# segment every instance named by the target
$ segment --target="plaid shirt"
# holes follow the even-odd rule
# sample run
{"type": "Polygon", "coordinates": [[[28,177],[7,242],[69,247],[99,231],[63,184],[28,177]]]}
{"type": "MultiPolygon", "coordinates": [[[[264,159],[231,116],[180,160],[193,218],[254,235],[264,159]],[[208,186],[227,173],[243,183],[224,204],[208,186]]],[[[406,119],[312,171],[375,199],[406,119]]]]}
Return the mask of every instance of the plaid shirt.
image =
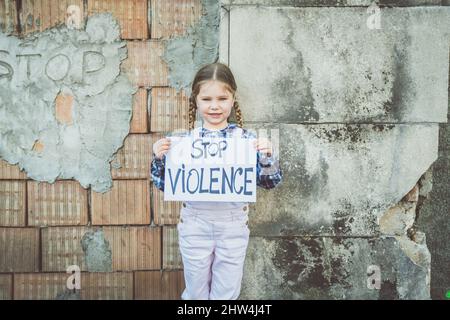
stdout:
{"type": "MultiPolygon", "coordinates": [[[[265,154],[261,154],[258,150],[257,155],[257,186],[267,189],[271,189],[277,186],[282,180],[282,172],[277,155],[275,153],[269,157],[265,154]]],[[[151,165],[151,175],[153,182],[158,189],[164,192],[165,157],[165,154],[161,159],[157,159],[153,153],[153,159],[151,165]]],[[[233,132],[237,126],[235,123],[230,123],[227,127],[218,131],[213,131],[202,127],[200,133],[202,137],[208,136],[215,137],[223,137],[232,136],[233,132]]],[[[243,128],[242,138],[256,138],[255,134],[243,128]]]]}

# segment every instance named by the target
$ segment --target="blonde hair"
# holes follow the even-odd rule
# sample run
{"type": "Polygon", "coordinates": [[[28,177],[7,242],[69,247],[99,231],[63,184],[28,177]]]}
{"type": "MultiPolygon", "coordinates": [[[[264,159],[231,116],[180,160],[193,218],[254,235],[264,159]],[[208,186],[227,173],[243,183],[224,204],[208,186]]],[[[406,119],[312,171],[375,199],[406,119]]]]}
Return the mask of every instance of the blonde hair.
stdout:
{"type": "Polygon", "coordinates": [[[221,63],[213,63],[203,66],[196,74],[192,86],[192,91],[189,100],[189,129],[194,129],[194,125],[196,118],[197,107],[196,102],[196,98],[199,93],[201,85],[211,80],[216,80],[222,82],[232,94],[235,99],[232,110],[234,113],[235,120],[239,127],[243,127],[242,113],[235,94],[237,89],[236,83],[233,75],[229,67],[221,63]]]}

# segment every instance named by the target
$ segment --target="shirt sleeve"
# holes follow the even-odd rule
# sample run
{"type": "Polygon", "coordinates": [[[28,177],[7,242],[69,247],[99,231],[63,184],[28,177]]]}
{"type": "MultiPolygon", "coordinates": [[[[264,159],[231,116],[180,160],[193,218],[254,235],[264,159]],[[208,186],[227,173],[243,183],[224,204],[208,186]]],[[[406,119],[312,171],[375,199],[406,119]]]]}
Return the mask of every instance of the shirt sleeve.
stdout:
{"type": "Polygon", "coordinates": [[[159,190],[164,191],[165,166],[166,155],[163,155],[162,159],[158,159],[153,153],[153,159],[151,165],[151,176],[153,183],[159,190]]]}
{"type": "MultiPolygon", "coordinates": [[[[271,189],[276,187],[282,180],[282,171],[279,162],[278,155],[275,153],[269,156],[258,151],[257,154],[257,163],[256,167],[257,175],[257,186],[261,187],[265,189],[271,189]]],[[[251,138],[256,139],[257,137],[255,133],[249,130],[244,129],[243,136],[245,138],[251,138]]]]}
{"type": "Polygon", "coordinates": [[[273,154],[269,156],[265,154],[263,154],[258,151],[257,154],[257,186],[261,187],[265,189],[271,189],[276,187],[282,180],[282,171],[279,162],[277,154],[273,154]]]}

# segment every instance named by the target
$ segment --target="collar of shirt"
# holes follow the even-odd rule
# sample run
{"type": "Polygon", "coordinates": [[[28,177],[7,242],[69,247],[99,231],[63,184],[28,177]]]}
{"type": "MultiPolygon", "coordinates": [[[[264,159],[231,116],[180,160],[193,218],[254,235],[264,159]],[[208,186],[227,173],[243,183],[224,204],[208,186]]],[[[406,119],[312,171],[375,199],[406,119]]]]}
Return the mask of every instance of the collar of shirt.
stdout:
{"type": "Polygon", "coordinates": [[[201,135],[202,137],[207,136],[219,136],[226,137],[227,133],[231,132],[236,126],[237,125],[233,123],[229,123],[225,128],[218,130],[211,130],[206,128],[202,126],[201,129],[201,135]]]}

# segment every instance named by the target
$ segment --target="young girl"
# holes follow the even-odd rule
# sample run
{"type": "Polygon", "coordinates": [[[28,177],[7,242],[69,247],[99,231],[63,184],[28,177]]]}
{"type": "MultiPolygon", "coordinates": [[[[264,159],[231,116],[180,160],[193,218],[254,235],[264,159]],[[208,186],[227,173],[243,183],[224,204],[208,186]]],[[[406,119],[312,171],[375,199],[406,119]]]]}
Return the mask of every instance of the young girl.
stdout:
{"type": "MultiPolygon", "coordinates": [[[[226,300],[237,299],[240,293],[244,262],[249,238],[248,217],[248,203],[238,202],[217,202],[197,201],[183,203],[177,228],[179,236],[179,246],[184,267],[185,289],[181,296],[182,300],[193,299],[217,299],[226,300]]],[[[189,124],[190,130],[194,128],[195,117],[197,109],[203,120],[203,126],[197,129],[201,136],[208,137],[231,137],[236,134],[246,138],[255,138],[254,148],[257,153],[257,186],[267,189],[273,188],[281,182],[282,174],[277,157],[269,140],[264,138],[256,139],[255,135],[243,128],[241,111],[235,96],[237,88],[233,74],[227,66],[221,63],[215,63],[204,66],[197,72],[192,85],[192,93],[190,97],[189,124]],[[227,122],[233,109],[238,125],[227,122]]],[[[155,142],[153,146],[153,159],[151,169],[151,175],[155,186],[164,192],[165,155],[170,149],[170,139],[166,137],[155,142]]]]}

